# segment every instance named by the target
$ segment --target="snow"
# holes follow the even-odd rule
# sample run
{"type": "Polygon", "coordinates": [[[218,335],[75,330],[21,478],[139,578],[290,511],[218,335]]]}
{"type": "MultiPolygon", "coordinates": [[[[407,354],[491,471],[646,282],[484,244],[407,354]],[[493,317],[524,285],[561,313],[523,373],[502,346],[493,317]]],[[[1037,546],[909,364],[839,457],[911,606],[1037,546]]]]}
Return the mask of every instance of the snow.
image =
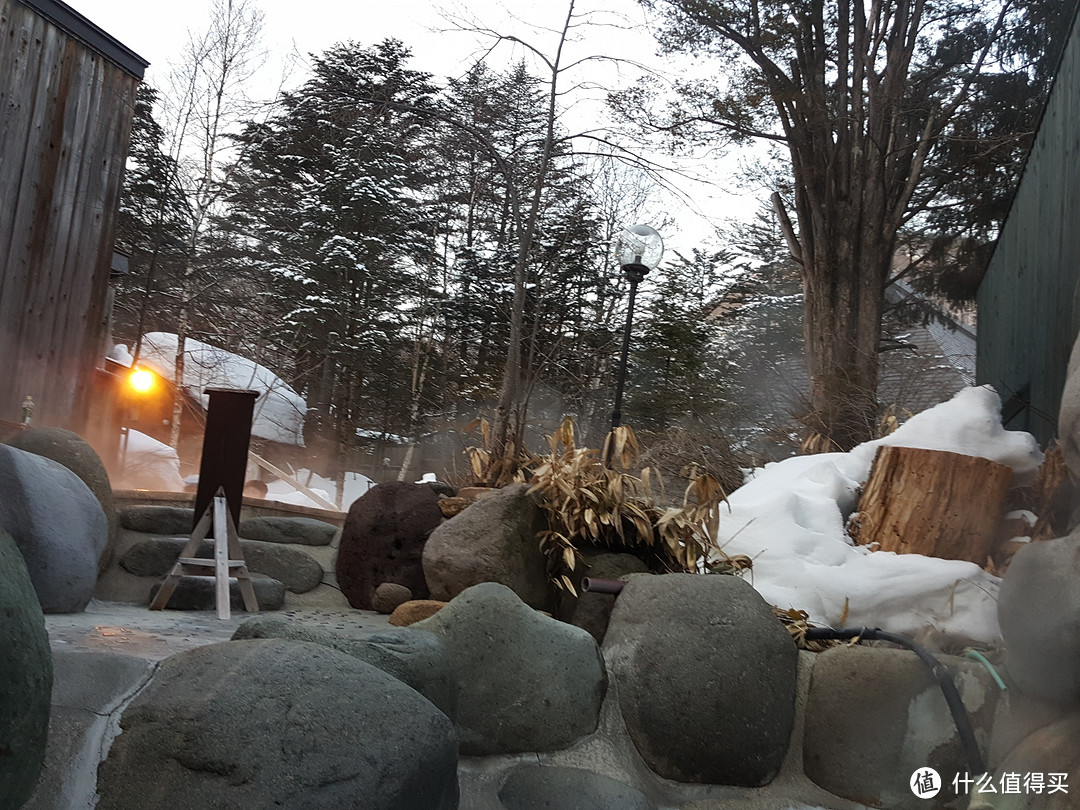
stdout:
{"type": "Polygon", "coordinates": [[[120,447],[121,471],[114,485],[117,489],[133,488],[170,491],[183,491],[185,482],[180,474],[180,463],[176,451],[168,445],[160,442],[145,434],[130,428],[126,432],[126,437],[122,437],[120,447]]]}
{"type": "Polygon", "coordinates": [[[716,541],[726,554],[750,556],[754,564],[748,580],[772,605],[806,611],[813,623],[838,627],[846,607],[845,625],[875,627],[923,638],[936,634],[967,642],[995,643],[1000,637],[995,606],[1000,580],[973,563],[878,551],[855,545],[845,533],[845,522],[856,507],[860,484],[867,480],[877,446],[890,445],[949,451],[988,458],[1013,468],[1013,485],[1031,483],[1043,458],[1035,439],[1027,433],[1005,430],[1000,424],[1000,399],[992,388],[964,388],[953,399],[914,416],[892,434],[842,453],[793,457],[752,472],[747,483],[729,496],[730,513],[723,513],[716,541]]]}
{"type": "MultiPolygon", "coordinates": [[[[269,483],[266,499],[291,504],[319,508],[324,508],[283,480],[277,480],[269,483]]],[[[338,503],[336,482],[305,469],[299,469],[295,475],[296,480],[331,503],[338,503]]],[[[358,472],[346,472],[343,490],[344,495],[339,505],[342,511],[347,511],[353,502],[375,485],[373,480],[358,472]]]]}
{"type": "MultiPolygon", "coordinates": [[[[302,397],[269,369],[249,359],[188,337],[185,341],[185,354],[183,386],[187,393],[206,408],[209,402],[205,389],[209,387],[254,390],[259,392],[254,409],[252,434],[255,438],[303,447],[303,424],[307,405],[302,397]]],[[[178,336],[172,333],[152,332],[144,335],[139,361],[140,365],[150,368],[166,380],[173,380],[178,336]]],[[[110,358],[127,365],[131,364],[132,357],[125,346],[116,346],[109,354],[110,358]]]]}

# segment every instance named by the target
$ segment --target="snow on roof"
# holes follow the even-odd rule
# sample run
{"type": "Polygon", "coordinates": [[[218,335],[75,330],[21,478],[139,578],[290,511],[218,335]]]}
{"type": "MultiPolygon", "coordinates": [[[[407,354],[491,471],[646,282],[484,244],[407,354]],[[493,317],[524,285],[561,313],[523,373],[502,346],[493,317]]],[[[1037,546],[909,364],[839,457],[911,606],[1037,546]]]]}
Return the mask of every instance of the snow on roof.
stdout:
{"type": "MultiPolygon", "coordinates": [[[[187,394],[207,408],[210,399],[204,390],[208,388],[232,388],[258,391],[253,417],[252,437],[303,447],[303,428],[306,406],[304,399],[286,383],[266,367],[229,351],[187,337],[185,344],[184,377],[183,386],[187,394]]],[[[177,337],[174,333],[152,332],[144,335],[139,360],[140,365],[150,368],[169,381],[174,375],[177,337]]],[[[120,363],[126,354],[128,366],[132,360],[125,348],[124,352],[115,350],[109,354],[120,363]]]]}
{"type": "Polygon", "coordinates": [[[948,451],[984,457],[1014,468],[1014,485],[1031,482],[1043,457],[1032,435],[1003,429],[1000,420],[1000,399],[991,387],[964,388],[949,401],[914,416],[890,436],[858,446],[850,452],[794,457],[762,467],[729,497],[730,513],[722,510],[717,542],[727,555],[745,554],[754,561],[749,580],[768,602],[781,608],[805,610],[815,623],[838,627],[846,609],[845,625],[876,627],[913,636],[933,632],[971,641],[994,642],[1000,637],[995,604],[1000,580],[974,563],[878,551],[855,545],[845,532],[845,520],[856,509],[860,484],[867,480],[877,447],[886,444],[948,451]]]}

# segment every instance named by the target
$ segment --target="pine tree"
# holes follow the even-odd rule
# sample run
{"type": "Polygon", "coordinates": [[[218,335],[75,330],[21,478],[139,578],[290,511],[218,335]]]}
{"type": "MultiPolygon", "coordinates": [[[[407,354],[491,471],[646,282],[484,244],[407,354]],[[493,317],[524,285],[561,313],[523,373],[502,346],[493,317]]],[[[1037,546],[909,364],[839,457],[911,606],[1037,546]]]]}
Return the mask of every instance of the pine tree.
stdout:
{"type": "Polygon", "coordinates": [[[238,170],[239,187],[232,199],[231,229],[248,236],[248,254],[265,275],[279,315],[273,330],[278,344],[291,346],[297,384],[307,396],[313,434],[321,434],[337,450],[354,441],[357,428],[399,432],[410,427],[400,403],[409,399],[408,344],[401,331],[409,309],[422,296],[432,255],[431,221],[423,197],[429,183],[424,149],[429,137],[428,123],[394,105],[430,105],[434,90],[427,75],[406,67],[410,51],[399,41],[389,40],[367,49],[353,43],[338,45],[315,59],[313,75],[300,89],[283,97],[281,112],[263,125],[250,125],[242,137],[248,149],[238,170]]]}

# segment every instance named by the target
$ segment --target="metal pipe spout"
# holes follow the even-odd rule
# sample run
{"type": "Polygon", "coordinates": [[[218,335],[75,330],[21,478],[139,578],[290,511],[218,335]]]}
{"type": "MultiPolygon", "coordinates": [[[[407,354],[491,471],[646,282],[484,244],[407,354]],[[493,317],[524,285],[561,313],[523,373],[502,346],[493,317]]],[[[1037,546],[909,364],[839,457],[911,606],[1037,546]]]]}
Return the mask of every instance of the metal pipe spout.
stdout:
{"type": "Polygon", "coordinates": [[[581,588],[583,592],[599,593],[617,595],[622,591],[626,584],[623,580],[592,578],[587,577],[582,580],[581,588]]]}

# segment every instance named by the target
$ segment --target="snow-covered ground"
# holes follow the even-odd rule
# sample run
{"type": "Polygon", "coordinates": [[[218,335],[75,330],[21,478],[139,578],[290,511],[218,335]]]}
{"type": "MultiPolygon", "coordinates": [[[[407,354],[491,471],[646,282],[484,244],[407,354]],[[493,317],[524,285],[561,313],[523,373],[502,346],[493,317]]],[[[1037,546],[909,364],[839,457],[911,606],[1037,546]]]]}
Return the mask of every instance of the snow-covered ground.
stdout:
{"type": "Polygon", "coordinates": [[[870,550],[854,544],[845,532],[845,522],[857,505],[858,487],[867,480],[877,447],[884,444],[949,451],[984,457],[1014,468],[1013,485],[1031,483],[1043,458],[1035,439],[1027,433],[1005,430],[1000,423],[1000,399],[992,388],[965,388],[949,401],[914,416],[890,436],[858,446],[852,452],[793,457],[754,471],[746,484],[730,495],[730,512],[723,511],[717,542],[728,555],[744,554],[753,559],[753,571],[746,577],[770,604],[806,611],[814,623],[838,627],[847,605],[846,626],[870,626],[921,637],[936,633],[977,642],[995,642],[1000,636],[995,606],[1000,580],[973,563],[870,550]]]}
{"type": "MultiPolygon", "coordinates": [[[[329,502],[339,504],[341,511],[347,511],[353,502],[374,485],[373,480],[358,472],[346,472],[341,502],[337,501],[337,485],[335,481],[313,473],[306,469],[302,469],[296,472],[296,480],[329,502]]],[[[321,508],[321,506],[282,479],[269,483],[266,499],[296,505],[321,508]]]]}

